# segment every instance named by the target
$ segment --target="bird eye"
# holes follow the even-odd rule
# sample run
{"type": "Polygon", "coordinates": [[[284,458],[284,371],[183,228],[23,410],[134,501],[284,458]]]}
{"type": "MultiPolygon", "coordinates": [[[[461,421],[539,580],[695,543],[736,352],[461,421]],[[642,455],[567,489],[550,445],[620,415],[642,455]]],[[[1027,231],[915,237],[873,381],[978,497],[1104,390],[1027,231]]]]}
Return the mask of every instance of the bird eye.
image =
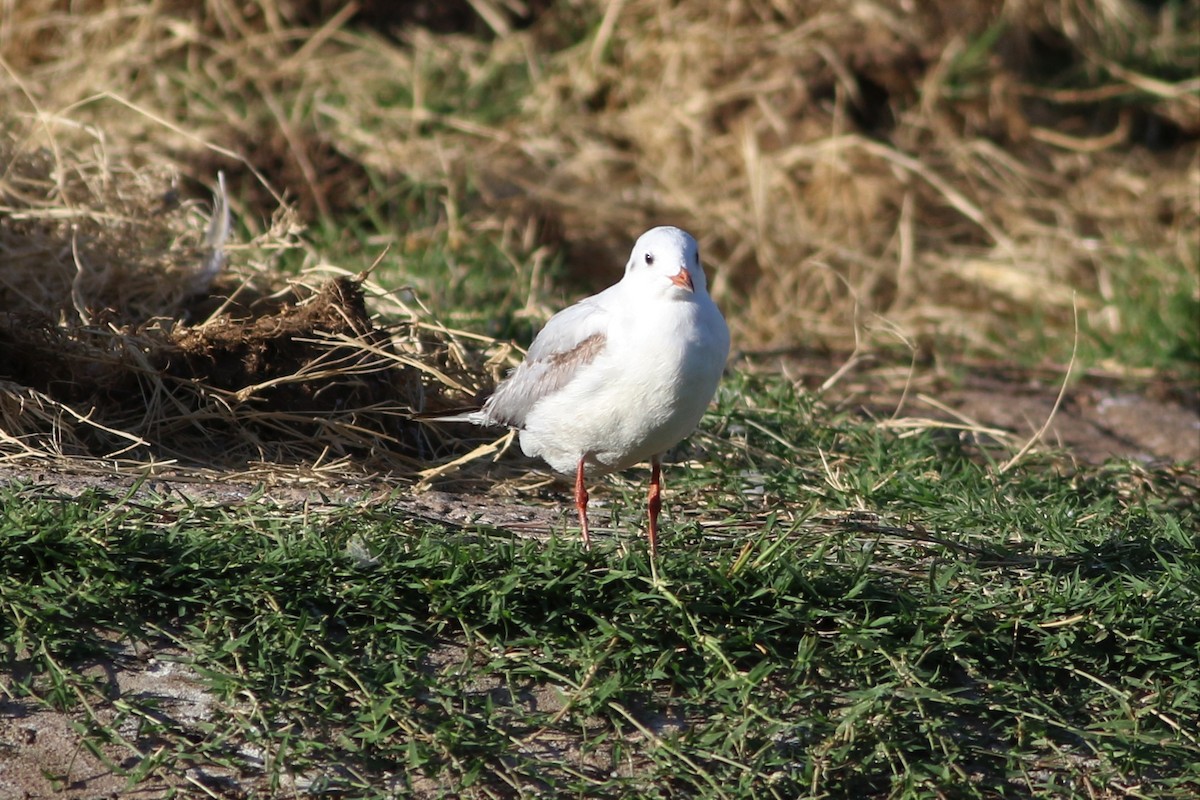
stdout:
{"type": "Polygon", "coordinates": [[[645,253],[645,261],[647,265],[652,265],[654,262],[654,255],[651,253],[645,253]]]}

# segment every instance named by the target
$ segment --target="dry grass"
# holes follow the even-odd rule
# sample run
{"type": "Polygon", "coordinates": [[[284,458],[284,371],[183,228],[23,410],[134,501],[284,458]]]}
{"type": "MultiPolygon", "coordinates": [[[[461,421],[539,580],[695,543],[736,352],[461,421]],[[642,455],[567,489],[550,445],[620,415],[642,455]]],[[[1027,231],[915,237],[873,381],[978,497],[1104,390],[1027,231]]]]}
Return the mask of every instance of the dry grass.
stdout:
{"type": "MultiPolygon", "coordinates": [[[[446,214],[436,224],[451,243],[523,232],[522,253],[543,245],[564,250],[575,275],[609,274],[633,234],[653,222],[674,222],[697,231],[716,274],[714,286],[743,348],[815,345],[839,349],[883,340],[991,352],[1030,316],[1039,318],[1039,336],[1071,331],[1073,297],[1082,289],[1081,311],[1113,331],[1130,326],[1112,295],[1133,252],[1200,269],[1193,233],[1200,228],[1200,78],[1193,6],[1170,2],[1155,13],[1133,0],[1084,0],[1065,4],[929,2],[910,14],[891,2],[615,2],[407,4],[401,13],[380,6],[275,0],[231,2],[0,0],[0,185],[3,300],[10,337],[37,316],[43,336],[84,364],[123,365],[136,375],[145,405],[185,419],[202,409],[236,428],[243,412],[266,413],[246,383],[185,400],[148,379],[160,346],[179,347],[178,325],[224,325],[238,310],[194,292],[205,206],[182,199],[226,169],[236,217],[252,239],[231,252],[231,269],[208,294],[236,299],[245,319],[271,318],[321,295],[316,279],[284,282],[277,265],[284,251],[320,263],[298,237],[299,224],[374,203],[371,179],[440,187],[446,214]],[[409,25],[415,19],[436,22],[439,34],[409,25]]],[[[408,388],[396,395],[370,395],[332,429],[271,417],[268,439],[306,436],[303,459],[337,458],[340,441],[357,451],[418,453],[422,443],[394,426],[431,391],[465,395],[467,356],[452,337],[421,328],[429,321],[382,288],[367,286],[369,313],[406,326],[382,339],[377,326],[306,332],[312,349],[293,373],[259,378],[311,386],[344,368],[348,336],[362,369],[408,388]]],[[[159,420],[89,419],[85,398],[63,398],[28,378],[3,394],[6,418],[54,419],[21,445],[98,452],[78,426],[99,426],[102,453],[147,445],[159,420]]],[[[276,457],[258,432],[234,447],[239,456],[276,457]]],[[[69,378],[93,386],[82,365],[69,378]]],[[[424,233],[408,231],[399,253],[424,233]]]]}
{"type": "Polygon", "coordinates": [[[290,279],[278,268],[281,254],[300,249],[295,218],[284,208],[256,240],[232,251],[236,268],[214,272],[227,248],[205,245],[209,221],[198,204],[178,200],[174,176],[158,169],[131,169],[109,161],[97,142],[97,160],[84,162],[55,157],[49,149],[6,155],[4,222],[0,227],[0,302],[0,360],[5,380],[0,383],[0,448],[11,458],[67,458],[83,456],[148,463],[161,470],[177,463],[241,465],[269,460],[336,471],[350,455],[370,469],[412,471],[424,462],[418,455],[432,446],[427,434],[408,419],[415,408],[472,396],[478,364],[451,332],[424,320],[428,316],[367,278],[317,264],[290,279]],[[390,320],[386,326],[366,308],[367,295],[375,312],[390,320]]]}

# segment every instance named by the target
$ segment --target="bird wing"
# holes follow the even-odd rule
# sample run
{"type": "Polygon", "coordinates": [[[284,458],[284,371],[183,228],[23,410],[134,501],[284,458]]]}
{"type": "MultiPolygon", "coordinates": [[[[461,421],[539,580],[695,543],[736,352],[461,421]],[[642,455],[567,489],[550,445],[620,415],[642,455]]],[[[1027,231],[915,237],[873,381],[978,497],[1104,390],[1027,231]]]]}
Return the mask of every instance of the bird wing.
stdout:
{"type": "Polygon", "coordinates": [[[525,359],[497,389],[485,404],[482,412],[489,423],[522,428],[529,413],[541,399],[559,390],[573,380],[581,368],[592,362],[606,346],[610,314],[606,296],[611,289],[598,295],[587,298],[555,314],[535,338],[525,359]]]}

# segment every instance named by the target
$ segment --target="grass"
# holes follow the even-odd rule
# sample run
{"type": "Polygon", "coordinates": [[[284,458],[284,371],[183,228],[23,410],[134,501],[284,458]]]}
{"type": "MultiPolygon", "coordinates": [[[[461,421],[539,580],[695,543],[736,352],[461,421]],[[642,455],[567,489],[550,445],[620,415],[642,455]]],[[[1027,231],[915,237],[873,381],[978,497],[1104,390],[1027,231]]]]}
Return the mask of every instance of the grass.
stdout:
{"type": "MultiPolygon", "coordinates": [[[[385,287],[411,287],[424,303],[437,310],[437,317],[450,325],[497,338],[531,340],[541,320],[531,320],[527,304],[546,295],[545,286],[561,274],[561,256],[548,257],[545,247],[538,253],[511,237],[462,231],[450,217],[457,203],[480,204],[482,199],[469,188],[453,198],[442,188],[401,180],[390,184],[378,176],[372,176],[372,189],[363,199],[360,210],[335,220],[318,220],[309,234],[314,250],[326,254],[336,253],[342,263],[378,262],[371,276],[385,287]]],[[[620,276],[620,263],[606,277],[615,282],[620,276]]],[[[299,270],[304,266],[298,258],[292,268],[299,270]]]]}
{"type": "Polygon", "coordinates": [[[592,552],[582,552],[571,530],[541,542],[488,526],[455,527],[407,517],[383,500],[301,510],[256,497],[237,505],[187,503],[144,492],[119,497],[93,491],[68,501],[37,486],[8,486],[0,499],[0,611],[6,695],[74,712],[96,752],[122,742],[116,769],[138,782],[184,785],[190,766],[237,765],[263,796],[289,796],[300,789],[357,796],[816,797],[1190,797],[1200,788],[1200,689],[1195,678],[1200,632],[1194,613],[1200,581],[1195,475],[1122,464],[1065,473],[1053,463],[1026,462],[1000,475],[979,446],[931,432],[901,436],[798,396],[780,379],[734,378],[692,446],[709,451],[701,462],[668,470],[668,531],[655,584],[640,533],[641,485],[618,479],[606,494],[617,531],[592,552]],[[219,699],[210,718],[183,724],[151,697],[120,696],[85,668],[123,643],[155,646],[196,670],[219,699]]]}
{"type": "Polygon", "coordinates": [[[1100,312],[1085,328],[1085,359],[1137,365],[1167,373],[1174,372],[1188,374],[1192,381],[1200,380],[1197,369],[1200,364],[1200,330],[1196,323],[1200,316],[1200,276],[1179,264],[1130,255],[1112,271],[1113,281],[1107,298],[1096,298],[1098,307],[1104,308],[1111,304],[1113,313],[1100,312]]]}
{"type": "MultiPolygon", "coordinates": [[[[594,494],[611,519],[588,554],[565,525],[545,542],[496,527],[435,522],[382,499],[294,507],[257,495],[237,504],[95,490],[73,498],[46,484],[0,486],[0,706],[64,710],[87,748],[135,787],[206,796],[491,797],[1193,797],[1200,794],[1199,547],[1196,467],[1080,466],[1043,452],[1002,470],[1013,452],[966,430],[899,429],[826,407],[779,376],[731,375],[681,464],[667,470],[667,535],[654,581],[641,532],[645,475],[618,477],[594,494]],[[133,672],[183,666],[210,696],[196,715],[156,692],[119,691],[107,667],[133,672]]],[[[11,274],[10,300],[44,287],[31,309],[71,323],[89,307],[107,342],[135,278],[169,294],[136,319],[180,320],[194,255],[178,251],[159,268],[143,243],[180,251],[204,229],[198,215],[171,222],[163,193],[172,183],[140,166],[164,162],[196,182],[228,170],[236,214],[231,270],[251,273],[267,294],[319,262],[355,274],[378,260],[371,311],[391,326],[414,297],[456,329],[525,342],[553,307],[617,277],[633,236],[649,224],[678,221],[702,238],[712,284],[743,348],[869,349],[889,360],[896,339],[953,364],[962,354],[1044,367],[1073,353],[1078,298],[1078,368],[1194,384],[1200,349],[1196,328],[1195,78],[1190,5],[1085,2],[1060,12],[992,6],[966,26],[942,24],[949,3],[895,21],[818,3],[807,21],[781,4],[551,4],[511,35],[425,34],[403,20],[302,19],[274,0],[165,9],[160,4],[100,2],[90,14],[61,16],[45,0],[21,4],[0,36],[0,94],[19,116],[5,117],[3,247],[30,270],[11,274]],[[300,208],[276,214],[249,164],[300,208]],[[1138,120],[1123,137],[1107,133],[1126,109],[1138,120]],[[109,266],[130,264],[128,283],[106,282],[109,266]]],[[[15,424],[35,407],[18,382],[4,386],[6,453],[43,457],[15,424]]],[[[326,479],[363,461],[344,432],[333,448],[316,446],[326,479]]],[[[365,467],[407,476],[430,458],[395,460],[390,439],[365,467]]],[[[519,491],[496,503],[568,505],[567,494],[519,491]]],[[[133,409],[174,408],[153,392],[133,409]]],[[[507,16],[517,4],[471,3],[507,16]]],[[[405,353],[443,352],[441,339],[405,353]]],[[[74,775],[50,775],[66,791],[74,775]]]]}

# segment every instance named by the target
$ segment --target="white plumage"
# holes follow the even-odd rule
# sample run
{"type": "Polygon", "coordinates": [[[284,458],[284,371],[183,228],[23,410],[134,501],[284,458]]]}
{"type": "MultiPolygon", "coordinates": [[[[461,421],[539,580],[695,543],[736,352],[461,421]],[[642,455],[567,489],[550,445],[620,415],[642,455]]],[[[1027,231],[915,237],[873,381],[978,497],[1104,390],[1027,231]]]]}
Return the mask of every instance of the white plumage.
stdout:
{"type": "Polygon", "coordinates": [[[585,546],[588,540],[586,476],[624,469],[648,460],[652,468],[649,502],[649,531],[652,553],[656,547],[661,455],[695,430],[717,387],[731,344],[726,323],[708,293],[695,238],[677,227],[658,227],[645,232],[635,244],[620,282],[555,314],[536,337],[526,357],[478,411],[447,419],[516,428],[523,453],[544,459],[554,470],[576,476],[576,500],[585,546]]]}

